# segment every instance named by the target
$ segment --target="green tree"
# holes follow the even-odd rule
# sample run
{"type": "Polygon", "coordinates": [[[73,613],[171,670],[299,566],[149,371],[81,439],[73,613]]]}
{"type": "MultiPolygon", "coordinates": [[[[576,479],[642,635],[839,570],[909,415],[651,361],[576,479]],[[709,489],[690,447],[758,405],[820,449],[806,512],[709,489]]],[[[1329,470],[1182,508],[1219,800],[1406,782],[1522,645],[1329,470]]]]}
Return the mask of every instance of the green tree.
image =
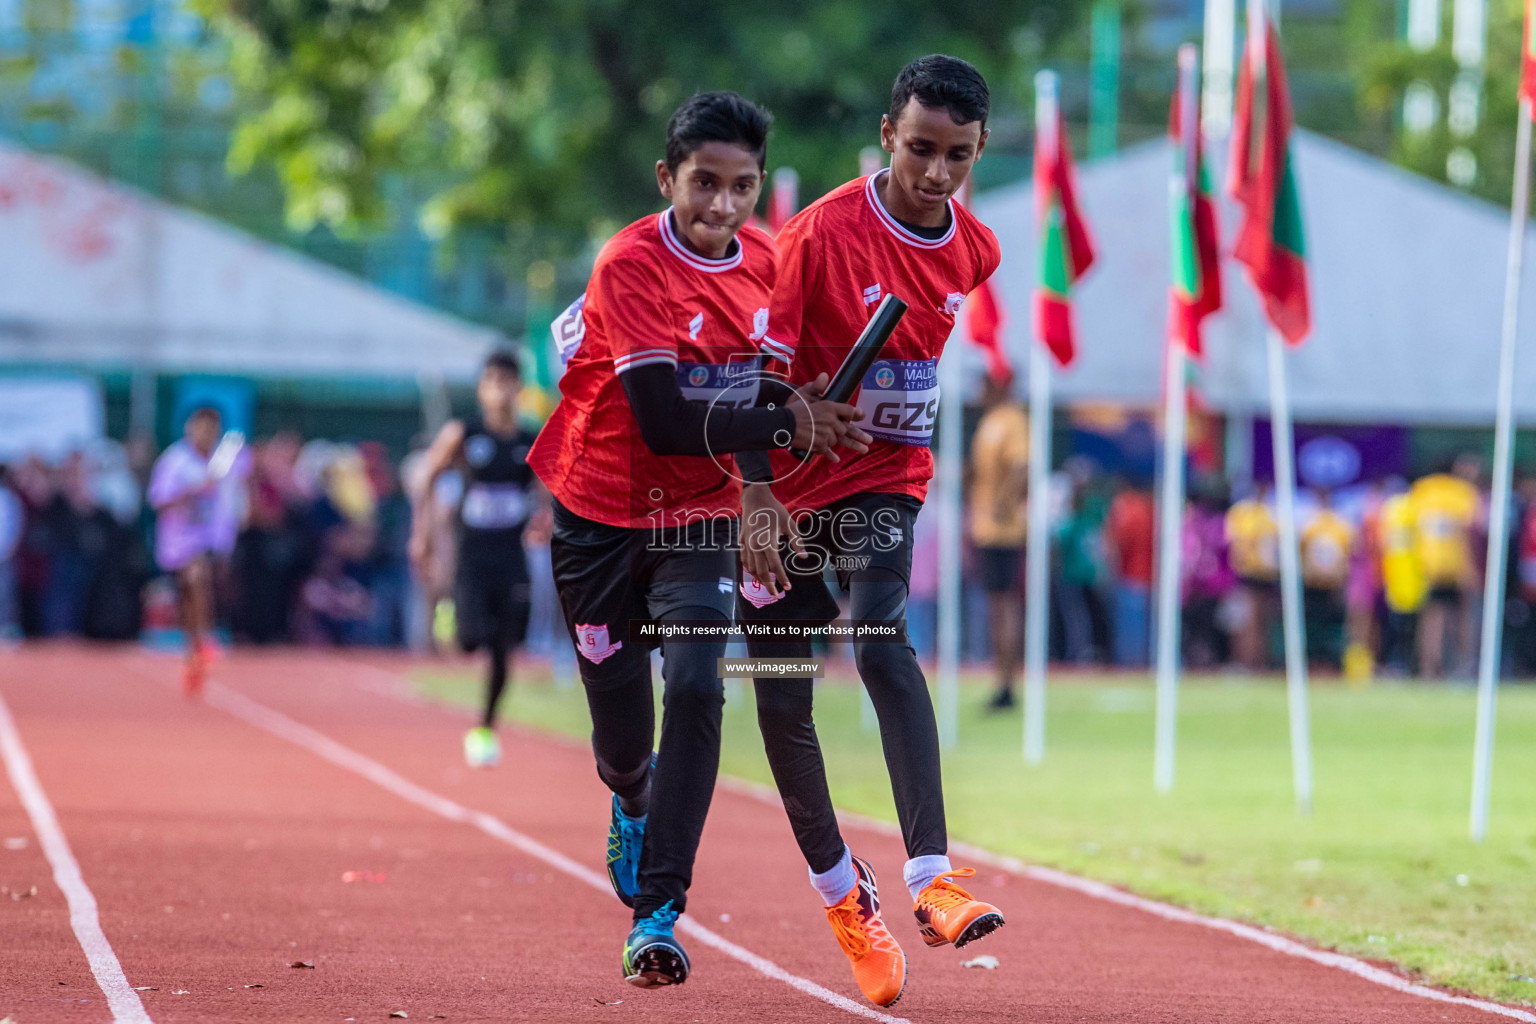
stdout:
{"type": "Polygon", "coordinates": [[[1390,156],[1401,165],[1436,180],[1449,181],[1448,159],[1453,149],[1464,146],[1476,159],[1476,174],[1468,190],[1492,201],[1508,205],[1511,195],[1523,11],[1523,0],[1488,0],[1488,49],[1475,132],[1465,138],[1453,135],[1446,116],[1447,98],[1459,69],[1450,47],[1448,21],[1442,32],[1443,43],[1433,50],[1418,52],[1401,42],[1383,43],[1362,52],[1363,60],[1359,78],[1360,103],[1365,114],[1385,122],[1400,122],[1404,94],[1412,82],[1427,83],[1439,99],[1440,115],[1433,128],[1424,132],[1410,132],[1397,123],[1390,156]]]}
{"type": "Polygon", "coordinates": [[[422,226],[439,237],[461,228],[490,226],[549,251],[526,254],[561,256],[657,204],[648,169],[660,151],[666,117],[677,103],[698,89],[733,88],[771,107],[777,117],[770,162],[796,166],[809,196],[843,181],[857,169],[857,150],[873,141],[893,73],[911,57],[937,50],[972,59],[993,84],[998,110],[1021,109],[1036,50],[1081,24],[1087,0],[963,0],[940,6],[910,0],[799,0],[763,6],[684,0],[662,4],[617,0],[198,0],[199,7],[231,37],[237,80],[258,103],[237,129],[229,159],[236,171],[270,163],[283,182],[294,227],[326,224],[345,230],[381,219],[381,177],[402,173],[428,185],[422,226]],[[531,224],[556,230],[528,234],[531,224]]]}

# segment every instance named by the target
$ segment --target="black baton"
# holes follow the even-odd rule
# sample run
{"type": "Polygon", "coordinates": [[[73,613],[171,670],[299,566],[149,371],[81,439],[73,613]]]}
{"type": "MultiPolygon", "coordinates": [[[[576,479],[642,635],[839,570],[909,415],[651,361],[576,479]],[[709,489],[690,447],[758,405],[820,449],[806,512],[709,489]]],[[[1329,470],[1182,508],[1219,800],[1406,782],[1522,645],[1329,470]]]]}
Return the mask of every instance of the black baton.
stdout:
{"type": "MultiPolygon", "coordinates": [[[[908,308],[908,304],[893,294],[887,294],[861,333],[852,349],[830,382],[823,399],[840,403],[847,403],[861,384],[865,375],[881,353],[908,308]]],[[[791,453],[803,463],[811,457],[811,452],[799,449],[791,449],[791,453]]]]}

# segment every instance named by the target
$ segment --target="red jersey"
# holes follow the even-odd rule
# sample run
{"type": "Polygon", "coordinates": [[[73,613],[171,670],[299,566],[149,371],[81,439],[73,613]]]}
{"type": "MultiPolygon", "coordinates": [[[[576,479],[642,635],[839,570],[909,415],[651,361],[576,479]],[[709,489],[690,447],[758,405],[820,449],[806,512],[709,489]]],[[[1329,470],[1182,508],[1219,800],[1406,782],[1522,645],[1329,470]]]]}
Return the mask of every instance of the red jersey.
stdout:
{"type": "Polygon", "coordinates": [[[750,226],[738,232],[734,253],[717,260],[697,256],[677,237],[670,210],[638,220],[615,235],[598,254],[586,293],[554,326],[564,352],[571,352],[560,386],[561,398],[528,455],[528,462],[556,499],[580,516],[610,525],[635,528],[678,525],[689,520],[739,515],[741,484],[731,456],[657,456],[646,446],[618,376],[630,369],[659,363],[674,367],[685,398],[749,406],[756,402],[760,341],[766,328],[769,299],[779,259],[772,239],[750,226]]]}
{"type": "Polygon", "coordinates": [[[803,466],[783,453],[774,453],[775,493],[791,509],[820,508],[847,496],[865,492],[907,494],[922,500],[934,470],[930,442],[940,400],[936,366],[965,297],[996,270],[1001,254],[994,235],[960,204],[950,201],[950,228],[938,238],[926,238],[905,227],[886,211],[875,189],[882,172],[841,185],[790,220],[777,237],[782,261],[762,348],[765,355],[791,364],[790,380],[798,386],[824,372],[833,377],[883,296],[894,293],[910,307],[878,360],[866,375],[855,401],[866,413],[859,425],[875,439],[866,455],[839,449],[840,462],[817,456],[803,466]]]}

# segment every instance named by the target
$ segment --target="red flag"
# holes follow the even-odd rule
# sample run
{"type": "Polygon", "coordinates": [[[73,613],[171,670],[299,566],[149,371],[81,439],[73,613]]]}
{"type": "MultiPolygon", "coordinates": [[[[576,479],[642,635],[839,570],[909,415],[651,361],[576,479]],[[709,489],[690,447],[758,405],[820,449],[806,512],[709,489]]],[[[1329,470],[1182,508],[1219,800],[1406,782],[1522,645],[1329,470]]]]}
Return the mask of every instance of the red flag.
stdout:
{"type": "MultiPolygon", "coordinates": [[[[1012,380],[1014,373],[1005,345],[1002,330],[1007,319],[995,287],[989,278],[976,287],[966,299],[962,312],[962,322],[967,338],[985,353],[988,375],[998,383],[1005,384],[1012,380]]],[[[971,208],[973,178],[968,177],[959,190],[958,199],[964,207],[971,208]]]]}
{"type": "Polygon", "coordinates": [[[1524,24],[1519,99],[1530,102],[1532,116],[1536,118],[1536,0],[1527,0],[1524,24]]]}
{"type": "Polygon", "coordinates": [[[1278,35],[1268,22],[1252,26],[1239,70],[1233,129],[1230,192],[1246,209],[1235,250],[1236,259],[1247,265],[1250,279],[1261,296],[1268,319],[1292,346],[1302,343],[1311,328],[1304,241],[1298,193],[1289,148],[1292,126],[1291,107],[1278,35]],[[1262,96],[1254,79],[1263,75],[1262,96]]]}
{"type": "Polygon", "coordinates": [[[798,190],[799,180],[797,172],[788,167],[780,167],[773,173],[766,213],[767,228],[770,233],[776,235],[784,225],[798,210],[798,190]]]}
{"type": "Polygon", "coordinates": [[[1195,359],[1203,358],[1201,322],[1223,306],[1216,212],[1209,176],[1203,157],[1198,94],[1192,99],[1193,123],[1187,129],[1181,124],[1182,90],[1176,87],[1171,106],[1169,130],[1175,153],[1173,177],[1170,187],[1172,206],[1172,278],[1169,335],[1173,342],[1183,344],[1186,352],[1195,359]]]}
{"type": "Polygon", "coordinates": [[[1070,366],[1075,359],[1076,351],[1070,296],[1071,287],[1093,263],[1094,253],[1088,229],[1077,203],[1074,168],[1063,120],[1053,98],[1050,110],[1037,126],[1034,172],[1038,242],[1036,287],[1034,295],[1034,327],[1037,339],[1047,347],[1061,367],[1070,366]]]}
{"type": "Polygon", "coordinates": [[[989,375],[1001,385],[1011,381],[1014,372],[1004,345],[1002,330],[1006,318],[991,280],[982,282],[969,296],[964,307],[964,324],[966,333],[972,343],[984,351],[989,375]]]}

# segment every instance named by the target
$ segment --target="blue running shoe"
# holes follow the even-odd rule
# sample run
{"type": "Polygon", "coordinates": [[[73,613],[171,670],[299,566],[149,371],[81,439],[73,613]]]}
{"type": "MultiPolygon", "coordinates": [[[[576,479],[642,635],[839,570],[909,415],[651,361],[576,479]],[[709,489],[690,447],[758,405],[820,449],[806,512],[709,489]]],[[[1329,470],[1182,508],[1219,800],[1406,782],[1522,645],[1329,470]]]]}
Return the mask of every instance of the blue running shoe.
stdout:
{"type": "Polygon", "coordinates": [[[636,922],[626,942],[623,957],[623,972],[626,980],[637,987],[648,988],[682,984],[688,977],[690,966],[687,954],[673,934],[673,927],[679,916],[672,908],[672,902],[668,901],[664,906],[645,918],[636,922]]]}
{"type": "Polygon", "coordinates": [[[638,872],[645,831],[646,817],[631,818],[621,812],[617,796],[613,796],[606,859],[607,872],[615,894],[626,907],[633,908],[638,888],[638,872]]]}

